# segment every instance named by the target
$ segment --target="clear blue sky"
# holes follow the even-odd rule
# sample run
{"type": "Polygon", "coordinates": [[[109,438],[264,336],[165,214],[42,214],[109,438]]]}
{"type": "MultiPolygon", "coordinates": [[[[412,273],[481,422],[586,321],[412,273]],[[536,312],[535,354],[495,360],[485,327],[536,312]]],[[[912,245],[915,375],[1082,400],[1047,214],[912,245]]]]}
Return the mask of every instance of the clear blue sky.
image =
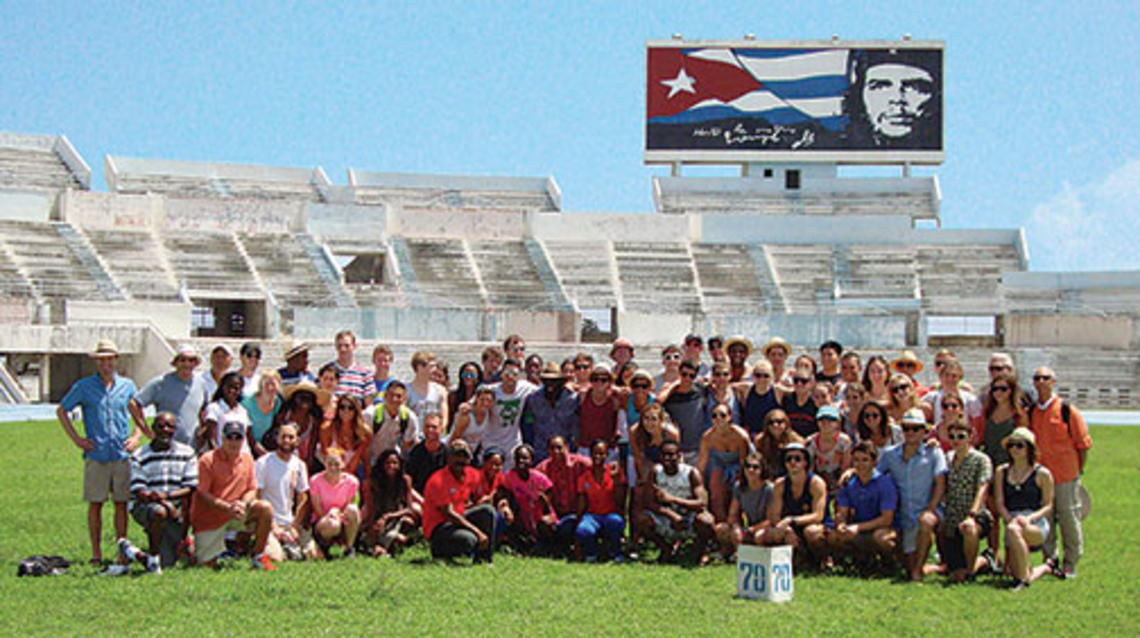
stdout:
{"type": "Polygon", "coordinates": [[[67,134],[101,179],[103,154],[299,166],[321,165],[336,183],[346,182],[346,167],[385,171],[555,176],[567,211],[644,212],[651,210],[650,176],[666,169],[642,165],[646,41],[680,32],[690,38],[737,38],[750,31],[760,38],[913,38],[946,40],[945,122],[947,162],[932,170],[942,182],[945,227],[1027,227],[1033,269],[1140,269],[1134,224],[1140,204],[1140,56],[1137,52],[1140,12],[1133,3],[835,2],[773,4],[753,2],[437,2],[353,4],[230,2],[160,3],[0,2],[0,130],[67,134]]]}

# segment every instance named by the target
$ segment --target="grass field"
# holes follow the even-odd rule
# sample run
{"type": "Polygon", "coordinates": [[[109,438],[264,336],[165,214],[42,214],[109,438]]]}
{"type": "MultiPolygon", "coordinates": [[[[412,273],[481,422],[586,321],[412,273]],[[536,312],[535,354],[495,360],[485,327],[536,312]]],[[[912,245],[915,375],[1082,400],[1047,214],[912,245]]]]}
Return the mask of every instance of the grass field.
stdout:
{"type": "MultiPolygon", "coordinates": [[[[251,573],[244,561],[220,571],[173,569],[160,576],[100,578],[89,565],[79,456],[54,422],[0,425],[0,513],[0,635],[129,635],[179,633],[194,635],[542,635],[716,635],[777,634],[800,635],[971,635],[1135,636],[1140,633],[1139,545],[1134,537],[1140,521],[1140,428],[1096,427],[1086,483],[1094,498],[1095,511],[1085,524],[1086,550],[1078,580],[1061,582],[1047,577],[1025,592],[1012,593],[998,580],[984,576],[975,584],[950,586],[931,576],[920,586],[884,579],[863,580],[843,575],[796,576],[794,602],[778,604],[736,600],[734,567],[720,564],[699,569],[651,565],[591,565],[497,556],[493,567],[451,567],[428,562],[426,549],[416,548],[396,561],[363,559],[281,565],[275,573],[251,573]],[[15,578],[18,560],[33,553],[59,553],[77,562],[68,575],[52,578],[15,578]]],[[[105,509],[104,553],[113,555],[110,507],[105,509]]],[[[132,520],[130,536],[138,544],[144,543],[140,528],[132,520]]]]}

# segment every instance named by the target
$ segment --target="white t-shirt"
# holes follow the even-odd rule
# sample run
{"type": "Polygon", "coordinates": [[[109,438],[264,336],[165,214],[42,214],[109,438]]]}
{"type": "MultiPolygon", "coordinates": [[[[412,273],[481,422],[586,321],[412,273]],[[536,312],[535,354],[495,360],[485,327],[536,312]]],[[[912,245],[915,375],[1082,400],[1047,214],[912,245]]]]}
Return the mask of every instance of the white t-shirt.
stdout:
{"type": "Polygon", "coordinates": [[[261,374],[260,368],[255,370],[253,375],[248,378],[242,376],[243,384],[243,388],[242,392],[243,396],[248,396],[256,394],[259,389],[261,374]]]}
{"type": "Polygon", "coordinates": [[[434,382],[429,382],[428,392],[426,396],[422,395],[415,389],[411,383],[407,383],[407,405],[416,415],[421,423],[425,414],[433,412],[438,413],[442,413],[442,404],[447,391],[443,386],[434,382]]]}
{"type": "MultiPolygon", "coordinates": [[[[980,400],[971,393],[960,389],[958,393],[961,398],[964,409],[964,415],[968,420],[976,418],[982,414],[982,404],[980,400]]],[[[927,392],[920,400],[932,405],[934,423],[940,423],[942,412],[941,404],[944,394],[943,390],[939,389],[934,391],[927,392]]]]}
{"type": "MultiPolygon", "coordinates": [[[[232,408],[225,404],[223,398],[208,405],[205,415],[206,422],[211,420],[216,423],[215,438],[215,447],[222,447],[224,426],[230,422],[236,422],[241,425],[243,433],[247,432],[251,422],[245,407],[238,403],[232,408]]],[[[242,451],[252,454],[248,444],[248,437],[243,436],[243,442],[242,451]]]]}
{"type": "Polygon", "coordinates": [[[370,445],[369,464],[375,463],[379,456],[385,449],[396,449],[405,460],[408,454],[418,441],[421,435],[419,420],[415,413],[406,406],[402,406],[395,417],[390,414],[383,403],[365,409],[363,417],[367,423],[371,424],[374,434],[370,445]],[[402,434],[400,430],[401,415],[406,415],[407,423],[406,428],[402,434]],[[377,414],[381,415],[382,421],[378,427],[375,419],[377,414]]]}
{"type": "Polygon", "coordinates": [[[260,457],[255,463],[255,474],[257,486],[262,496],[272,505],[274,522],[278,527],[286,527],[292,525],[295,511],[295,494],[309,491],[308,475],[306,467],[295,454],[290,456],[288,461],[282,460],[277,453],[273,452],[260,457]]]}
{"type": "Polygon", "coordinates": [[[519,426],[525,400],[531,394],[539,390],[538,386],[523,380],[519,380],[514,391],[509,394],[503,391],[502,382],[492,386],[495,396],[495,402],[489,422],[483,433],[483,441],[484,451],[495,446],[504,452],[504,471],[513,468],[513,449],[522,442],[519,426]]]}

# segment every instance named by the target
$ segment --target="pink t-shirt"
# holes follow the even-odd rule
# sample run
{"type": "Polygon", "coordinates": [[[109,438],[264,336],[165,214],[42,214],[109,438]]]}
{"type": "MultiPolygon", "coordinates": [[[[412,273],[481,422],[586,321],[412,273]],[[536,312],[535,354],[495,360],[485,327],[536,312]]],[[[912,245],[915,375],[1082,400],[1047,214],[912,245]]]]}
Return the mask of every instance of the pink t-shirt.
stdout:
{"type": "Polygon", "coordinates": [[[342,472],[340,480],[336,485],[330,484],[326,478],[326,472],[321,472],[310,480],[310,494],[320,500],[320,512],[315,512],[312,520],[315,521],[329,512],[334,507],[343,511],[348,505],[354,503],[359,489],[359,482],[356,477],[342,472]]]}
{"type": "Polygon", "coordinates": [[[514,496],[519,508],[518,517],[528,532],[534,532],[537,527],[537,522],[540,515],[539,506],[539,494],[551,489],[553,485],[549,478],[535,469],[530,469],[529,480],[525,481],[521,478],[516,470],[512,469],[504,477],[503,484],[514,496]]]}

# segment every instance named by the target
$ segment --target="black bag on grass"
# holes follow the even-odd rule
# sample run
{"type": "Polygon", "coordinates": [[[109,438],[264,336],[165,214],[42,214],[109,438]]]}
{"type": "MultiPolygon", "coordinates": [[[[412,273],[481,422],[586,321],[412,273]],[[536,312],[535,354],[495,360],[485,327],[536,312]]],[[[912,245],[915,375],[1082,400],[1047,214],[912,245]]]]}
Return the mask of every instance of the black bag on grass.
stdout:
{"type": "Polygon", "coordinates": [[[60,575],[66,573],[70,566],[70,562],[61,556],[53,555],[48,556],[42,555],[33,555],[20,562],[17,573],[17,577],[30,576],[60,575]]]}

